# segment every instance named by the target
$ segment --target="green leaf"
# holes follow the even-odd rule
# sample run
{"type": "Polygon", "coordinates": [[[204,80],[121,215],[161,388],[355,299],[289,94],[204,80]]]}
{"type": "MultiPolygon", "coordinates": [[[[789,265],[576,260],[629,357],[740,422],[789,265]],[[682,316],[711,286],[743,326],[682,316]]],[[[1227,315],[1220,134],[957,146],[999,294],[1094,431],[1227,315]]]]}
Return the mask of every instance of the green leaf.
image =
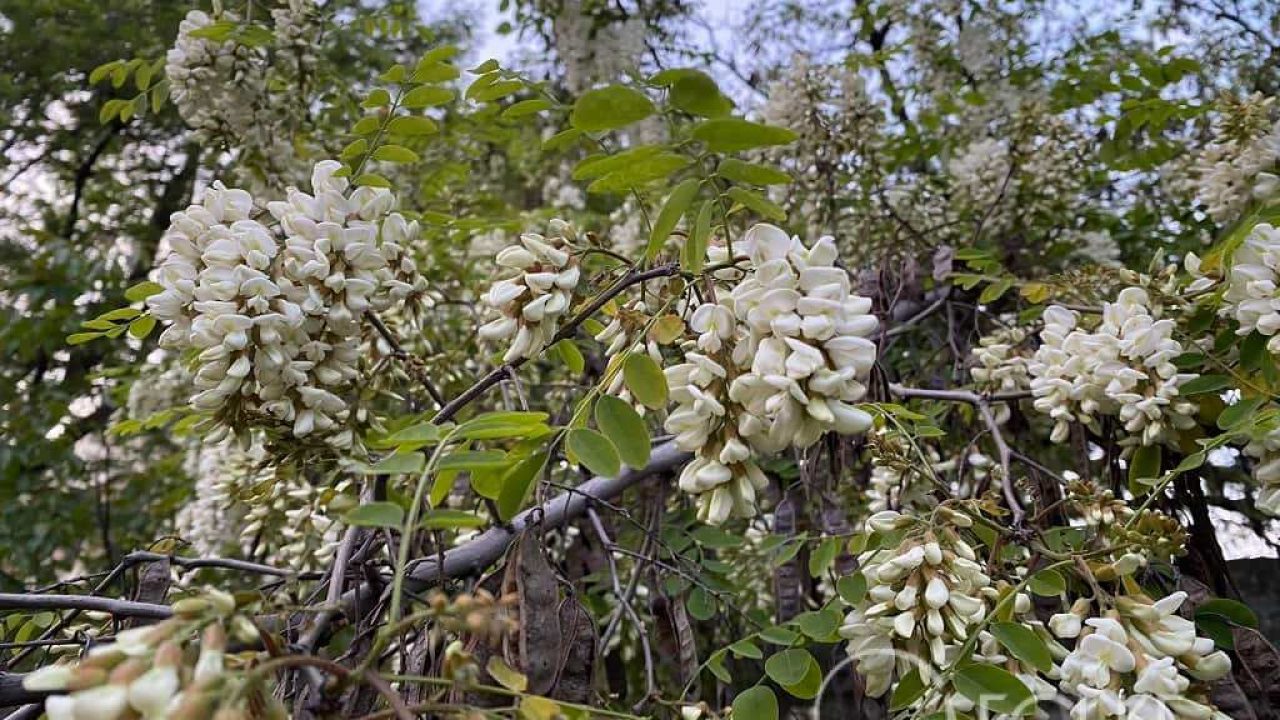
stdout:
{"type": "Polygon", "coordinates": [[[714,597],[702,587],[693,587],[686,601],[686,609],[691,616],[698,620],[706,621],[715,616],[716,612],[716,603],[714,597]]]}
{"type": "Polygon", "coordinates": [[[391,144],[377,147],[372,154],[373,159],[380,161],[399,163],[411,163],[416,162],[420,159],[417,153],[405,147],[398,145],[391,144]]]}
{"type": "Polygon", "coordinates": [[[1218,416],[1217,423],[1219,428],[1225,430],[1232,429],[1246,422],[1260,409],[1267,403],[1268,399],[1262,396],[1244,398],[1225,408],[1218,416]]]}
{"type": "Polygon", "coordinates": [[[500,68],[500,66],[497,60],[490,58],[483,62],[479,65],[469,70],[470,73],[478,75],[488,74],[500,68]]]}
{"type": "Polygon", "coordinates": [[[645,118],[655,112],[655,107],[648,97],[636,90],[619,85],[613,85],[588,91],[580,97],[575,104],[570,116],[572,126],[586,132],[599,132],[620,128],[645,118]]]}
{"type": "Polygon", "coordinates": [[[646,354],[634,353],[627,357],[623,367],[624,380],[633,397],[646,407],[653,409],[659,409],[666,406],[668,397],[668,386],[662,370],[653,359],[646,354]]]}
{"type": "Polygon", "coordinates": [[[787,693],[802,700],[811,700],[817,697],[822,688],[823,674],[821,667],[816,660],[811,660],[805,674],[800,681],[782,686],[787,693]]]}
{"type": "Polygon", "coordinates": [[[422,527],[429,529],[470,529],[484,527],[488,523],[484,517],[465,511],[449,509],[433,509],[427,512],[422,522],[422,527]]]}
{"type": "Polygon", "coordinates": [[[712,213],[714,206],[714,201],[708,200],[703,203],[693,224],[692,230],[683,248],[681,264],[685,271],[695,274],[701,272],[705,262],[710,235],[712,213]]]}
{"type": "Polygon", "coordinates": [[[363,186],[381,188],[391,188],[391,182],[381,175],[370,173],[365,173],[356,177],[353,182],[355,186],[363,186]]]}
{"type": "Polygon", "coordinates": [[[689,178],[677,185],[668,196],[664,205],[653,224],[651,235],[645,251],[645,258],[650,261],[657,256],[695,197],[700,186],[700,181],[695,178],[689,178]]]}
{"type": "Polygon", "coordinates": [[[771,655],[765,663],[765,672],[768,677],[781,685],[790,685],[798,682],[803,678],[807,671],[809,663],[813,662],[813,658],[807,650],[796,648],[791,648],[771,655]]]}
{"type": "Polygon", "coordinates": [[[140,317],[130,322],[128,331],[129,335],[137,339],[142,339],[147,337],[153,330],[157,323],[157,319],[153,316],[148,314],[140,317]]]}
{"type": "Polygon", "coordinates": [[[118,67],[122,61],[116,60],[98,66],[91,72],[88,80],[90,85],[96,85],[104,79],[118,67]]]}
{"type": "Polygon", "coordinates": [[[713,118],[722,117],[732,111],[734,105],[720,90],[714,80],[704,73],[696,70],[689,70],[671,86],[670,101],[673,106],[692,115],[713,118]]]}
{"type": "Polygon", "coordinates": [[[693,138],[705,143],[710,152],[735,152],[759,147],[789,144],[797,138],[796,134],[788,129],[760,124],[736,118],[718,118],[699,123],[692,131],[693,138]]]}
{"type": "Polygon", "coordinates": [[[612,442],[598,432],[587,428],[576,428],[567,433],[566,448],[580,463],[594,474],[605,477],[616,477],[620,471],[621,463],[618,453],[612,442]]]}
{"type": "Polygon", "coordinates": [[[1262,368],[1265,363],[1269,362],[1269,351],[1267,347],[1268,339],[1259,332],[1255,331],[1245,337],[1239,344],[1239,349],[1241,366],[1248,370],[1256,371],[1262,368]]]}
{"type": "Polygon", "coordinates": [[[1201,375],[1177,387],[1179,395],[1188,396],[1222,391],[1231,388],[1233,384],[1230,377],[1223,375],[1201,375]]]}
{"type": "Polygon", "coordinates": [[[1138,447],[1131,457],[1128,472],[1129,487],[1136,495],[1143,492],[1142,485],[1147,484],[1152,480],[1160,476],[1162,452],[1160,446],[1156,445],[1138,447]]]}
{"type": "Polygon", "coordinates": [[[113,322],[117,321],[128,320],[138,317],[143,313],[140,309],[132,307],[122,307],[107,312],[100,315],[94,319],[113,322]]]}
{"type": "Polygon", "coordinates": [[[715,526],[702,525],[694,529],[690,534],[696,543],[706,548],[717,549],[739,547],[744,544],[744,539],[715,526]]]}
{"type": "Polygon", "coordinates": [[[605,395],[598,399],[595,408],[595,419],[598,428],[614,445],[622,462],[633,468],[642,468],[648,463],[651,449],[648,431],[643,420],[630,404],[614,396],[605,395]]]}
{"type": "Polygon", "coordinates": [[[404,519],[404,510],[398,505],[391,502],[371,502],[357,507],[344,514],[343,519],[346,524],[355,526],[368,527],[386,527],[397,528],[402,526],[404,519]]]}
{"type": "Polygon", "coordinates": [[[546,421],[549,417],[548,413],[538,412],[510,411],[500,411],[482,414],[460,425],[455,431],[455,436],[466,440],[480,440],[531,437],[544,434],[547,429],[546,421]]]}
{"type": "Polygon", "coordinates": [[[421,473],[425,467],[426,459],[422,453],[418,452],[401,453],[397,452],[386,457],[375,464],[364,468],[363,473],[369,475],[385,474],[389,475],[396,474],[408,474],[421,473]]]}
{"type": "Polygon", "coordinates": [[[764,655],[760,647],[749,639],[744,639],[729,645],[728,650],[738,657],[745,657],[751,659],[761,659],[764,655]]]}
{"type": "Polygon", "coordinates": [[[747,162],[734,158],[725,158],[719,165],[716,172],[720,176],[735,182],[762,186],[769,185],[786,184],[792,182],[793,178],[785,172],[769,166],[747,162]]]}
{"type": "Polygon", "coordinates": [[[1013,287],[1013,281],[1009,279],[1001,279],[987,285],[979,295],[978,302],[982,304],[987,304],[992,303],[1000,299],[1007,291],[1013,287]]]}
{"type": "Polygon", "coordinates": [[[543,142],[542,147],[543,151],[548,152],[553,152],[565,148],[578,140],[583,134],[581,130],[577,128],[570,128],[560,132],[543,142]]]}
{"type": "Polygon", "coordinates": [[[352,133],[356,135],[371,135],[375,133],[380,126],[380,119],[375,116],[366,116],[358,120],[352,127],[352,133]]]}
{"type": "Polygon", "coordinates": [[[1046,644],[1034,631],[1022,624],[1009,622],[995,622],[990,627],[990,631],[996,638],[1014,657],[1043,672],[1048,673],[1053,665],[1053,659],[1046,644]]]}
{"type": "Polygon", "coordinates": [[[374,449],[397,448],[401,450],[415,450],[423,446],[435,444],[440,438],[440,428],[428,422],[420,422],[404,428],[388,436],[370,439],[367,444],[374,449]]]}
{"type": "Polygon", "coordinates": [[[1031,593],[1044,597],[1056,597],[1067,590],[1067,582],[1057,570],[1050,568],[1046,568],[1034,574],[1030,579],[1027,586],[1031,593]]]}
{"type": "Polygon", "coordinates": [[[515,103],[503,110],[501,116],[508,119],[515,119],[538,113],[552,107],[552,103],[548,100],[544,98],[535,98],[515,103]]]}
{"type": "Polygon", "coordinates": [[[460,77],[460,72],[454,65],[425,57],[417,66],[413,74],[410,78],[411,83],[442,83],[451,81],[460,77]]]}
{"type": "Polygon", "coordinates": [[[360,156],[367,150],[368,142],[363,138],[358,138],[344,147],[339,156],[341,160],[349,160],[360,156]]]}
{"type": "Polygon", "coordinates": [[[509,690],[519,693],[524,692],[528,685],[528,677],[513,668],[499,655],[490,655],[486,665],[486,670],[498,683],[509,690]]]}
{"type": "Polygon", "coordinates": [[[589,193],[598,194],[614,193],[619,194],[653,181],[667,178],[688,166],[690,162],[685,156],[674,153],[664,152],[647,157],[628,165],[624,168],[601,177],[589,185],[587,189],[589,193]]]}
{"type": "Polygon", "coordinates": [[[393,83],[399,83],[403,81],[407,72],[405,67],[400,64],[395,64],[377,77],[380,82],[393,83]]]}
{"type": "Polygon", "coordinates": [[[809,571],[811,576],[817,578],[822,577],[833,563],[840,551],[843,541],[838,538],[825,538],[809,556],[809,571]]]}
{"type": "Polygon", "coordinates": [[[789,646],[795,643],[801,637],[796,632],[777,626],[772,626],[762,630],[757,633],[758,637],[765,641],[776,645],[789,646]]]}
{"type": "Polygon", "coordinates": [[[489,83],[473,92],[468,92],[467,97],[478,102],[491,102],[518,92],[526,87],[524,83],[518,80],[503,80],[489,83]]]}
{"type": "Polygon", "coordinates": [[[891,696],[889,708],[891,712],[898,712],[908,707],[918,700],[924,693],[927,687],[921,678],[918,668],[913,668],[907,675],[903,676],[891,696]]]}
{"type": "Polygon", "coordinates": [[[102,332],[83,332],[81,333],[75,333],[67,336],[66,341],[67,345],[78,345],[86,343],[104,335],[102,332]]]}
{"type": "Polygon", "coordinates": [[[778,702],[773,690],[767,686],[757,685],[746,690],[736,696],[732,702],[733,716],[734,720],[778,720],[778,702]]]}
{"type": "Polygon", "coordinates": [[[865,598],[868,590],[867,580],[861,572],[857,572],[851,575],[840,578],[837,583],[837,590],[841,599],[849,605],[857,605],[865,598]]]}
{"type": "Polygon", "coordinates": [[[420,85],[406,93],[401,102],[402,106],[409,109],[416,109],[441,105],[452,101],[456,94],[452,89],[428,85],[420,85]]]}
{"type": "Polygon", "coordinates": [[[163,287],[157,283],[149,281],[144,281],[132,286],[125,291],[124,295],[125,299],[131,302],[140,302],[151,296],[159,293],[163,291],[163,287]]]}
{"type": "Polygon", "coordinates": [[[953,678],[953,683],[957,691],[974,702],[980,710],[1002,713],[1026,715],[1033,713],[1036,708],[1036,701],[1029,689],[1014,675],[998,667],[971,663],[958,668],[953,678]]]}
{"type": "Polygon", "coordinates": [[[1257,629],[1259,625],[1258,617],[1249,607],[1237,601],[1223,598],[1216,598],[1206,602],[1198,607],[1195,612],[1195,617],[1197,621],[1207,617],[1218,617],[1240,626],[1257,629]]]}
{"type": "Polygon", "coordinates": [[[497,499],[499,518],[504,522],[508,521],[518,513],[546,463],[548,456],[547,452],[540,452],[525,458],[505,473],[502,479],[502,487],[497,499]]]}
{"type": "Polygon", "coordinates": [[[724,665],[725,656],[727,652],[725,649],[721,649],[711,655],[706,662],[706,668],[710,672],[718,679],[722,682],[727,684],[732,682],[732,676],[724,665]]]}
{"type": "Polygon", "coordinates": [[[422,136],[438,132],[438,127],[435,121],[430,118],[422,116],[397,116],[388,123],[388,133],[405,136],[422,136]]]}
{"type": "Polygon", "coordinates": [[[577,374],[583,373],[585,369],[585,359],[582,353],[573,341],[566,338],[557,342],[553,347],[561,359],[572,373],[577,374]]]}
{"type": "Polygon", "coordinates": [[[391,101],[390,93],[384,88],[379,87],[372,90],[366,98],[366,99],[360,103],[361,108],[369,109],[383,107],[390,105],[391,101]]]}
{"type": "Polygon", "coordinates": [[[841,616],[831,606],[822,610],[805,612],[796,617],[794,621],[804,634],[815,641],[824,642],[830,640],[840,626],[841,616]]]}
{"type": "Polygon", "coordinates": [[[728,197],[757,213],[763,217],[777,221],[783,221],[787,218],[785,210],[771,201],[756,193],[741,187],[732,187],[725,193],[728,197]]]}
{"type": "Polygon", "coordinates": [[[504,469],[508,467],[509,463],[506,453],[499,450],[482,450],[480,451],[455,451],[439,459],[436,467],[437,471],[459,470],[504,469]]]}

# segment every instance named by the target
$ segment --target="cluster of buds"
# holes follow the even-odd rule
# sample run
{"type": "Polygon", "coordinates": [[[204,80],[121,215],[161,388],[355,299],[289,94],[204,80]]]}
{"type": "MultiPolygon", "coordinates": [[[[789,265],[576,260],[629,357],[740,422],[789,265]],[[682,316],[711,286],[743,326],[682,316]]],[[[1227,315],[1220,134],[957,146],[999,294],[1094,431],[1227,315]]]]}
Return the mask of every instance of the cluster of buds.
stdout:
{"type": "Polygon", "coordinates": [[[864,383],[877,354],[869,335],[878,327],[869,299],[851,294],[849,275],[835,264],[837,253],[832,238],[822,238],[809,249],[777,227],[759,223],[731,248],[720,246],[710,252],[711,262],[727,265],[739,255],[747,258],[746,274],[738,267],[716,276],[726,286],[720,299],[694,308],[688,325],[697,337],[684,344],[685,361],[665,370],[672,400],[678,405],[665,423],[680,447],[698,454],[681,476],[681,488],[699,496],[699,515],[709,522],[718,523],[730,516],[754,515],[756,493],[766,485],[754,456],[809,446],[829,430],[849,435],[865,431],[871,424],[870,416],[854,405],[867,392],[864,383]]]}
{"type": "Polygon", "coordinates": [[[1056,614],[1049,620],[1049,628],[1057,638],[1075,642],[1070,652],[1055,642],[1049,646],[1061,662],[1056,669],[1060,690],[1074,698],[1071,718],[1129,717],[1156,720],[1202,719],[1224,717],[1209,705],[1206,687],[1193,685],[1219,679],[1230,672],[1232,662],[1224,652],[1215,649],[1213,641],[1196,635],[1194,623],[1176,614],[1187,597],[1185,592],[1176,592],[1156,602],[1144,596],[1117,596],[1115,607],[1093,618],[1090,600],[1078,600],[1069,613],[1056,614]]]}
{"type": "Polygon", "coordinates": [[[22,683],[27,690],[57,692],[45,700],[45,713],[50,720],[119,720],[123,718],[172,718],[182,720],[211,717],[228,718],[250,717],[287,718],[287,712],[261,683],[246,683],[244,675],[228,667],[227,637],[248,645],[260,642],[259,632],[250,619],[235,612],[236,602],[229,594],[212,589],[205,595],[185,598],[173,604],[173,616],[157,624],[120,631],[111,643],[94,646],[78,663],[47,666],[28,675],[22,683]]]}
{"type": "Polygon", "coordinates": [[[472,593],[461,593],[451,598],[443,592],[435,591],[427,598],[427,605],[432,612],[439,629],[455,634],[468,634],[492,644],[509,637],[518,629],[517,613],[518,596],[512,593],[497,598],[484,589],[478,589],[472,593]]]}
{"type": "MultiPolygon", "coordinates": [[[[1111,570],[1100,569],[1107,580],[1130,573],[1152,561],[1168,562],[1185,552],[1187,533],[1177,519],[1153,508],[1147,508],[1137,511],[1128,503],[1116,497],[1111,490],[1088,481],[1074,480],[1067,485],[1065,510],[1073,517],[1096,532],[1096,541],[1107,547],[1132,548],[1114,560],[1116,567],[1111,570]]],[[[1113,560],[1104,559],[1098,565],[1104,567],[1113,560]]]]}
{"type": "Polygon", "coordinates": [[[417,225],[390,211],[396,200],[388,190],[363,187],[351,190],[338,161],[317,162],[312,175],[312,195],[290,187],[287,200],[266,203],[278,223],[278,231],[252,218],[254,203],[249,193],[216,185],[205,193],[202,202],[174,215],[165,239],[170,251],[156,274],[163,291],[147,299],[154,315],[169,325],[160,339],[163,346],[197,352],[193,408],[211,414],[222,435],[265,426],[289,430],[296,439],[316,435],[333,447],[348,448],[354,443],[349,400],[365,342],[362,332],[364,314],[406,303],[429,303],[424,283],[404,248],[418,233],[417,225]]]}
{"type": "Polygon", "coordinates": [[[575,290],[579,283],[581,271],[576,257],[571,254],[571,244],[577,237],[571,224],[558,219],[551,222],[553,235],[549,237],[528,233],[521,236],[519,245],[507,246],[496,255],[496,264],[511,275],[498,280],[482,296],[481,301],[500,316],[480,327],[480,338],[493,341],[512,339],[502,359],[508,363],[520,358],[531,358],[540,353],[556,335],[561,320],[570,308],[575,290]]]}
{"type": "Polygon", "coordinates": [[[869,590],[863,603],[851,609],[839,633],[849,641],[848,654],[858,661],[858,671],[867,678],[867,694],[876,698],[889,691],[895,671],[901,676],[923,664],[922,678],[928,681],[923,669],[947,667],[986,616],[992,585],[973,549],[956,531],[973,523],[967,516],[941,508],[936,517],[946,516],[950,524],[932,527],[920,520],[892,511],[880,511],[867,520],[867,532],[892,533],[905,530],[907,535],[895,546],[879,548],[862,554],[859,559],[869,590]]]}
{"type": "Polygon", "coordinates": [[[1172,360],[1183,353],[1183,345],[1173,338],[1174,322],[1154,317],[1147,291],[1136,286],[1123,289],[1114,303],[1104,303],[1101,325],[1091,332],[1079,326],[1079,313],[1060,306],[1050,306],[1044,313],[1045,326],[1040,336],[1042,343],[1029,365],[1035,409],[1049,416],[1055,423],[1050,439],[1058,443],[1068,439],[1071,422],[1079,422],[1099,432],[1101,416],[1115,416],[1129,434],[1122,445],[1151,445],[1172,440],[1175,431],[1195,426],[1196,405],[1179,395],[1179,387],[1197,376],[1180,372],[1172,360]]]}

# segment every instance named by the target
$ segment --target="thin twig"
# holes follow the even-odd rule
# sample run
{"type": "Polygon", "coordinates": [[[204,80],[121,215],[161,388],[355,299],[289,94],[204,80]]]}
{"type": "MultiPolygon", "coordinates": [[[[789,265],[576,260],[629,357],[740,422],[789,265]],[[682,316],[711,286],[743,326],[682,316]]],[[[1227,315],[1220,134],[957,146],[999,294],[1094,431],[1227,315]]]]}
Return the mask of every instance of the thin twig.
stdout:
{"type": "Polygon", "coordinates": [[[118,617],[135,617],[161,619],[169,618],[173,613],[171,606],[84,595],[33,595],[9,593],[0,593],[0,609],[72,610],[106,612],[118,617]]]}

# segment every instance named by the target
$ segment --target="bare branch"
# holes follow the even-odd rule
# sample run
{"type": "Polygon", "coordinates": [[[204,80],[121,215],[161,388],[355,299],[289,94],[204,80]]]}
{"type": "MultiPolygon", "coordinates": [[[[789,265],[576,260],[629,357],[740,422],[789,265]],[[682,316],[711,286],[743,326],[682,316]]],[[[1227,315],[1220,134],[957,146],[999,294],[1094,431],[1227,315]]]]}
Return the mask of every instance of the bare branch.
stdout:
{"type": "Polygon", "coordinates": [[[67,609],[71,610],[107,612],[117,617],[134,617],[164,619],[172,615],[172,609],[167,605],[154,604],[83,595],[34,595],[7,593],[0,593],[0,609],[8,610],[21,609],[48,610],[67,609]]]}

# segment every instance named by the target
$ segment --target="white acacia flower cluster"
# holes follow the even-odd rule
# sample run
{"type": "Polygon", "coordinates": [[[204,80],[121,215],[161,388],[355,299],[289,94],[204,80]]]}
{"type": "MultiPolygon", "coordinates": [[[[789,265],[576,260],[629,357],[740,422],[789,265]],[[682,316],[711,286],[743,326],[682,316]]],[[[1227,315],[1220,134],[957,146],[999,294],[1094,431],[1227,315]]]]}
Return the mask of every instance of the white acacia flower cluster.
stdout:
{"type": "MultiPolygon", "coordinates": [[[[858,662],[857,671],[867,678],[867,695],[878,698],[888,692],[894,677],[918,668],[927,686],[931,681],[925,670],[944,668],[957,657],[960,648],[986,618],[991,580],[978,562],[973,548],[948,526],[937,530],[924,529],[911,533],[899,545],[866,552],[858,558],[869,589],[864,603],[851,609],[839,631],[849,641],[848,654],[858,662]]],[[[867,520],[867,532],[887,532],[911,526],[915,520],[891,510],[874,514],[867,520]]]]}
{"type": "MultiPolygon", "coordinates": [[[[241,160],[258,168],[271,180],[292,179],[304,176],[308,169],[296,161],[295,134],[304,119],[306,103],[297,96],[314,72],[317,59],[315,52],[321,29],[314,0],[290,0],[271,10],[275,36],[267,44],[246,44],[233,37],[203,37],[220,22],[241,23],[235,12],[216,10],[213,15],[192,9],[180,24],[178,36],[166,56],[165,74],[170,83],[170,96],[183,120],[203,139],[222,141],[241,152],[241,160]]],[[[251,173],[245,179],[257,179],[251,173]]]]}
{"type": "Polygon", "coordinates": [[[968,145],[951,158],[947,165],[953,184],[960,190],[970,207],[985,211],[1002,198],[1009,198],[1008,188],[1012,182],[1010,175],[1013,169],[1012,160],[1008,146],[995,138],[984,138],[968,145]]]}
{"type": "Polygon", "coordinates": [[[1184,352],[1181,343],[1171,337],[1175,326],[1172,320],[1153,317],[1147,292],[1135,286],[1121,290],[1116,302],[1104,304],[1101,323],[1091,332],[1079,326],[1079,313],[1060,306],[1052,306],[1044,312],[1045,326],[1040,335],[1041,345],[1028,365],[1035,408],[1055,421],[1051,439],[1057,443],[1068,439],[1071,422],[1079,422],[1098,432],[1101,416],[1115,416],[1130,435],[1123,443],[1150,445],[1170,440],[1174,431],[1194,426],[1196,405],[1179,395],[1179,386],[1197,376],[1179,372],[1171,360],[1184,352]]]}
{"type": "Polygon", "coordinates": [[[198,365],[192,407],[212,414],[226,432],[230,426],[239,431],[266,424],[289,428],[294,437],[320,436],[333,447],[351,447],[355,437],[348,426],[350,407],[344,396],[357,378],[363,343],[362,323],[365,313],[407,302],[428,303],[425,285],[405,247],[417,236],[417,225],[390,211],[396,201],[388,190],[363,187],[348,192],[348,180],[334,174],[343,166],[334,160],[317,163],[312,174],[313,195],[290,187],[287,200],[266,203],[279,226],[270,227],[251,217],[255,207],[249,193],[216,185],[205,192],[202,202],[174,215],[164,239],[171,251],[158,269],[157,279],[164,291],[147,299],[154,316],[169,325],[161,337],[161,346],[195,351],[198,365]]]}
{"type": "MultiPolygon", "coordinates": [[[[754,463],[754,454],[772,454],[789,447],[806,448],[828,431],[850,434],[866,431],[872,418],[854,405],[866,394],[865,380],[876,358],[876,345],[869,338],[878,325],[869,299],[852,294],[848,274],[835,264],[837,253],[833,239],[824,237],[809,248],[777,227],[758,223],[733,247],[733,254],[747,257],[747,272],[730,271],[724,276],[742,279],[718,290],[719,299],[694,308],[688,325],[698,338],[687,343],[684,362],[665,369],[672,400],[678,405],[665,422],[679,447],[699,454],[681,475],[681,488],[698,495],[701,518],[716,525],[732,515],[749,516],[755,513],[755,496],[766,480],[754,463]]],[[[712,264],[730,261],[730,249],[718,246],[710,255],[712,264]]]]}
{"type": "Polygon", "coordinates": [[[645,55],[647,29],[643,18],[632,16],[620,21],[610,21],[608,13],[597,15],[590,11],[594,4],[580,0],[562,0],[557,5],[557,11],[553,19],[553,32],[556,54],[563,66],[566,87],[573,94],[581,93],[597,82],[616,80],[624,71],[635,69],[637,59],[645,55]]]}
{"type": "Polygon", "coordinates": [[[801,53],[793,56],[780,77],[769,85],[762,115],[766,123],[790,129],[797,134],[797,141],[781,149],[766,151],[766,156],[775,163],[792,169],[795,181],[783,190],[781,186],[770,191],[773,200],[790,208],[792,217],[807,218],[806,233],[810,235],[834,234],[844,237],[863,237],[855,228],[863,222],[858,213],[845,202],[836,202],[828,180],[832,174],[854,174],[883,140],[881,125],[883,111],[867,90],[865,81],[856,69],[844,63],[822,64],[801,53]]]}
{"type": "Polygon", "coordinates": [[[1260,510],[1274,517],[1280,517],[1280,428],[1257,433],[1244,448],[1244,452],[1255,460],[1252,471],[1253,477],[1257,485],[1255,489],[1254,504],[1260,510]]]}
{"type": "MultiPolygon", "coordinates": [[[[1024,345],[1029,333],[1022,327],[1012,326],[999,329],[979,339],[978,345],[971,350],[970,373],[976,390],[989,393],[1004,393],[1026,391],[1030,385],[1029,350],[1024,345]]],[[[1002,424],[1008,420],[1010,411],[1007,403],[1000,403],[995,410],[996,420],[1002,424]]]]}
{"type": "Polygon", "coordinates": [[[1238,334],[1247,335],[1255,331],[1269,338],[1268,349],[1274,354],[1280,354],[1280,301],[1280,230],[1270,224],[1260,223],[1254,227],[1234,253],[1223,299],[1223,313],[1239,322],[1238,334]]]}
{"type": "MultiPolygon", "coordinates": [[[[23,679],[23,686],[30,691],[55,692],[45,699],[44,710],[49,720],[120,720],[128,718],[224,717],[218,706],[232,712],[231,704],[257,706],[263,717],[278,717],[285,710],[259,683],[256,688],[243,685],[243,677],[228,667],[227,646],[229,638],[243,644],[260,642],[260,635],[252,621],[235,613],[236,600],[229,594],[212,589],[204,596],[191,596],[173,604],[175,615],[157,624],[125,629],[116,634],[113,642],[95,645],[77,663],[49,665],[29,674],[23,679]]],[[[246,717],[243,706],[225,717],[246,717]]]]}
{"type": "Polygon", "coordinates": [[[506,247],[496,254],[496,264],[509,276],[497,281],[481,297],[481,302],[499,316],[480,328],[479,337],[492,341],[512,340],[503,357],[503,362],[534,357],[547,347],[558,331],[560,322],[569,311],[581,274],[577,258],[572,255],[571,241],[577,236],[571,225],[563,220],[552,220],[551,227],[554,235],[547,237],[531,233],[522,234],[519,244],[506,247]]]}
{"type": "Polygon", "coordinates": [[[1214,710],[1203,689],[1192,690],[1193,681],[1209,682],[1229,674],[1232,662],[1224,652],[1215,650],[1213,640],[1197,636],[1194,623],[1176,614],[1188,595],[1180,591],[1154,602],[1126,596],[1117,597],[1117,606],[1100,617],[1089,617],[1089,601],[1080,600],[1070,613],[1054,614],[1048,625],[1059,639],[1075,641],[1069,654],[1058,644],[1050,645],[1059,655],[1060,665],[1055,668],[1060,690],[1075,701],[1070,713],[1073,720],[1116,717],[1137,720],[1197,720],[1226,717],[1214,710]]]}
{"type": "Polygon", "coordinates": [[[335,554],[343,527],[339,520],[342,500],[354,501],[356,492],[353,481],[343,480],[334,485],[314,484],[294,468],[287,469],[269,463],[267,453],[259,446],[244,450],[230,442],[215,446],[199,447],[194,498],[178,512],[175,522],[177,534],[192,545],[193,550],[202,555],[216,556],[230,553],[257,558],[270,564],[303,572],[324,569],[335,554]]]}
{"type": "Polygon", "coordinates": [[[1280,156],[1280,123],[1273,123],[1271,118],[1274,99],[1256,94],[1238,101],[1227,101],[1216,128],[1216,137],[1191,164],[1188,178],[1178,184],[1193,193],[1214,220],[1225,224],[1237,217],[1251,200],[1270,198],[1280,191],[1280,178],[1275,169],[1280,156]]]}

